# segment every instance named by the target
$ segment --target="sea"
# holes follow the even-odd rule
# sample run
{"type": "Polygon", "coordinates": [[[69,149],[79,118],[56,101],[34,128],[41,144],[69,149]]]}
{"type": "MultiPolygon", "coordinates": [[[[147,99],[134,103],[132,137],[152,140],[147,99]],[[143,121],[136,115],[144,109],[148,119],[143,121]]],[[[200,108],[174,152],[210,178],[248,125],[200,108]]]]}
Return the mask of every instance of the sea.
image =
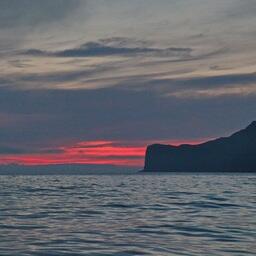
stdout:
{"type": "Polygon", "coordinates": [[[228,174],[224,175],[204,174],[171,174],[100,175],[90,175],[74,176],[70,175],[54,176],[0,176],[0,256],[27,256],[31,255],[44,256],[85,255],[96,256],[165,255],[183,255],[228,256],[232,255],[243,256],[256,255],[256,175],[248,174],[228,174]]]}

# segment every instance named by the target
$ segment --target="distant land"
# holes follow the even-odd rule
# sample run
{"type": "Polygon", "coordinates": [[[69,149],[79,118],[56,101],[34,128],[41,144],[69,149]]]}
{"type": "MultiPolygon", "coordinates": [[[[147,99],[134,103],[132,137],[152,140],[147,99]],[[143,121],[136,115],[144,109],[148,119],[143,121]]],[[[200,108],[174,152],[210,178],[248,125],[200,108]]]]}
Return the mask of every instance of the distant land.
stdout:
{"type": "Polygon", "coordinates": [[[256,172],[256,121],[254,121],[246,128],[233,134],[229,137],[221,138],[196,145],[182,145],[178,146],[155,144],[148,146],[146,151],[144,172],[219,172],[256,172]]]}

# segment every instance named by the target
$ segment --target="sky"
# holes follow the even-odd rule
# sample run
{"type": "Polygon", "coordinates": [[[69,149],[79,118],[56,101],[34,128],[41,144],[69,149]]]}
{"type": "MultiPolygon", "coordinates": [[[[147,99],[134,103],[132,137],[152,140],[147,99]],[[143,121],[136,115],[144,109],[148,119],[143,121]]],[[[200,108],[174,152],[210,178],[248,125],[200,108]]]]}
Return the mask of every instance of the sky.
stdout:
{"type": "Polygon", "coordinates": [[[105,166],[109,165],[138,168],[143,166],[145,147],[153,143],[161,143],[177,145],[185,143],[194,144],[229,134],[244,127],[256,118],[256,53],[255,49],[256,31],[255,0],[66,0],[0,0],[0,164],[44,165],[55,164],[95,164],[105,166]]]}

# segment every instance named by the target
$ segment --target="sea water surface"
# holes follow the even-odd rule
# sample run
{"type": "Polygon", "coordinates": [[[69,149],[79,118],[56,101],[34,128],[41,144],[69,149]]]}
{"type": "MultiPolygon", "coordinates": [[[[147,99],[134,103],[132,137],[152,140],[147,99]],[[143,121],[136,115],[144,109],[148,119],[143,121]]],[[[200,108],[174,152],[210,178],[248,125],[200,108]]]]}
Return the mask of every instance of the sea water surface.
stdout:
{"type": "Polygon", "coordinates": [[[183,175],[170,174],[172,175],[126,175],[72,176],[0,176],[0,256],[13,255],[50,255],[112,255],[116,256],[145,255],[256,255],[256,175],[196,175],[191,174],[183,175]]]}

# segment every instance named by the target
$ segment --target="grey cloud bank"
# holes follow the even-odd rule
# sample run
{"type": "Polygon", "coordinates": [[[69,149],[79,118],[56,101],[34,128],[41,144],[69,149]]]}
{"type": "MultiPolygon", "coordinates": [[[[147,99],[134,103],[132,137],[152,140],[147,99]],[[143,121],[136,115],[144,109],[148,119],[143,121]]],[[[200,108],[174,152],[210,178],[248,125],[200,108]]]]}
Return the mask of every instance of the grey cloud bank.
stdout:
{"type": "Polygon", "coordinates": [[[0,100],[0,111],[13,118],[13,122],[1,127],[0,134],[1,143],[8,145],[16,144],[21,147],[27,145],[37,151],[46,145],[61,145],[70,142],[75,143],[80,141],[109,139],[110,140],[139,141],[167,140],[214,137],[232,130],[245,124],[256,115],[256,97],[251,96],[243,97],[225,97],[209,99],[180,99],[173,97],[164,98],[149,91],[134,92],[115,88],[105,88],[107,89],[70,91],[62,90],[54,90],[12,91],[1,89],[0,100]],[[37,146],[33,145],[35,141],[37,146]]]}

